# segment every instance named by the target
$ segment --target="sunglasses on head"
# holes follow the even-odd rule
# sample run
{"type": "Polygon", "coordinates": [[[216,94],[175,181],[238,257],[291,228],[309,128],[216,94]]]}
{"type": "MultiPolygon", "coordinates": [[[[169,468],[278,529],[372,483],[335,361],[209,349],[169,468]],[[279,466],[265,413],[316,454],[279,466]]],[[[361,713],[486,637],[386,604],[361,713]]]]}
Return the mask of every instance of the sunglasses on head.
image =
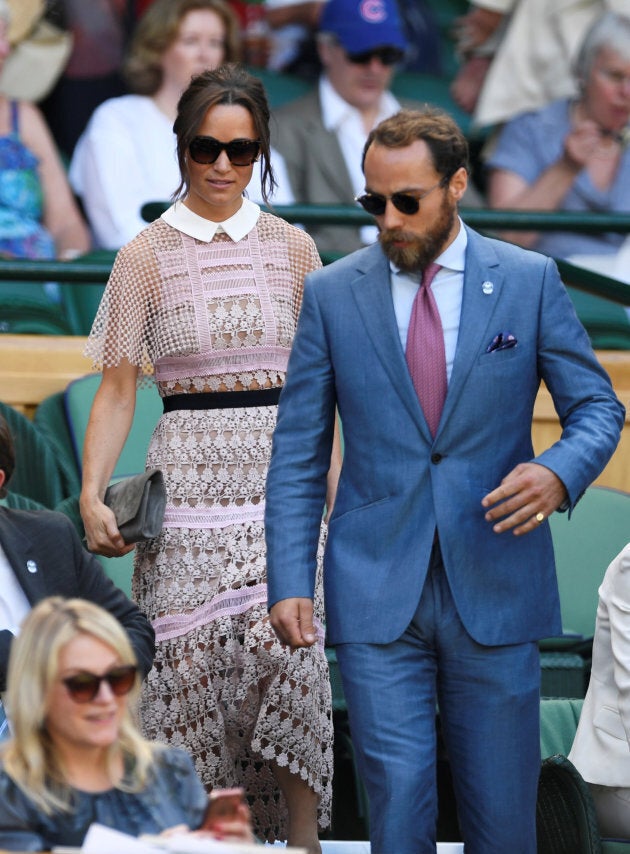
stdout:
{"type": "Polygon", "coordinates": [[[394,47],[381,47],[366,51],[355,53],[346,52],[347,57],[350,62],[354,64],[368,64],[376,57],[382,64],[386,66],[391,66],[397,64],[403,59],[404,53],[401,49],[394,47]]]}
{"type": "Polygon", "coordinates": [[[390,200],[396,209],[405,215],[415,215],[420,210],[420,202],[436,189],[441,186],[444,186],[448,179],[445,177],[425,192],[420,195],[413,195],[401,192],[395,193],[390,196],[369,192],[363,195],[355,197],[355,201],[359,203],[368,213],[374,216],[380,216],[384,214],[386,209],[387,201],[390,200]]]}
{"type": "Polygon", "coordinates": [[[72,700],[78,703],[86,703],[94,700],[98,693],[102,682],[106,681],[115,696],[120,697],[130,692],[136,682],[137,668],[134,664],[115,667],[101,675],[84,672],[62,679],[72,700]]]}
{"type": "Polygon", "coordinates": [[[189,152],[192,159],[197,163],[205,165],[215,163],[222,151],[225,151],[231,164],[237,166],[249,166],[257,159],[260,149],[260,141],[246,138],[234,139],[225,143],[210,136],[197,136],[189,144],[189,152]]]}

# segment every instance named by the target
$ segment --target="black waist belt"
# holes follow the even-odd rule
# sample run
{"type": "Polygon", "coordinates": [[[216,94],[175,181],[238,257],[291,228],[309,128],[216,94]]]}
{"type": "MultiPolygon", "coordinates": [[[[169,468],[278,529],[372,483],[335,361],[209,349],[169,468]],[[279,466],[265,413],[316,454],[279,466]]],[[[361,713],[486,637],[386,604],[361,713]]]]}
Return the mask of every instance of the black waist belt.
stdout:
{"type": "Polygon", "coordinates": [[[228,392],[209,392],[174,394],[163,398],[163,412],[168,412],[181,409],[199,409],[236,408],[268,406],[277,405],[282,387],[273,387],[264,389],[228,392]]]}

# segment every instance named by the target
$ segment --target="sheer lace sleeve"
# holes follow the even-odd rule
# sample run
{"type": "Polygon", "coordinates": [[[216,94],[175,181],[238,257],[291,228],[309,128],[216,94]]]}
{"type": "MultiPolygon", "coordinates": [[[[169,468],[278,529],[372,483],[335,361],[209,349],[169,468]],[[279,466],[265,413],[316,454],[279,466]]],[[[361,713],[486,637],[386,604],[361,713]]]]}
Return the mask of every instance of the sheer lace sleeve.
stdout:
{"type": "Polygon", "coordinates": [[[158,312],[160,296],[160,274],[153,244],[149,237],[150,228],[144,231],[119,251],[95,318],[85,351],[96,369],[118,365],[123,358],[138,367],[139,377],[152,374],[157,344],[154,320],[158,312]]]}
{"type": "Polygon", "coordinates": [[[296,324],[301,307],[303,292],[303,282],[306,275],[310,272],[321,267],[322,263],[316,246],[312,238],[303,230],[289,225],[287,237],[288,248],[293,280],[296,284],[293,296],[292,310],[296,324]]]}

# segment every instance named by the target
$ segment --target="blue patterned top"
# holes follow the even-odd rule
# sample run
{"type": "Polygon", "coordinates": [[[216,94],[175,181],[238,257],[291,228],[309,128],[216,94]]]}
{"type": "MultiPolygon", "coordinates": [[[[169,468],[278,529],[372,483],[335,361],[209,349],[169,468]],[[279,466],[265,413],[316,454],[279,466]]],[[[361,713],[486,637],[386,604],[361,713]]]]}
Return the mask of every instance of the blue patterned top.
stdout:
{"type": "Polygon", "coordinates": [[[56,813],[50,816],[44,815],[23,790],[21,790],[0,766],[0,849],[25,852],[49,850],[55,846],[81,846],[90,825],[95,822],[135,836],[145,833],[159,833],[172,826],[183,823],[194,829],[200,826],[207,801],[207,795],[197,775],[191,757],[182,749],[166,748],[157,751],[152,778],[143,791],[134,794],[115,789],[91,794],[74,789],[75,807],[72,813],[56,813]]]}
{"type": "Polygon", "coordinates": [[[18,122],[18,104],[11,101],[11,133],[0,138],[0,256],[36,259],[51,259],[55,257],[54,239],[42,224],[43,208],[43,193],[37,169],[38,159],[20,140],[18,122]]]}

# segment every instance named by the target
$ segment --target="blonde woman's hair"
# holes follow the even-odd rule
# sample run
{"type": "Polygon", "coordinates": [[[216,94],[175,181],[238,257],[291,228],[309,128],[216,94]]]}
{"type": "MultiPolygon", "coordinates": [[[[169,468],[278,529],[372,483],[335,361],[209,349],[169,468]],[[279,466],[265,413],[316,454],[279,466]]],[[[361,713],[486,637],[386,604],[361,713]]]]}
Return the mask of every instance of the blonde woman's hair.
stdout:
{"type": "Polygon", "coordinates": [[[132,39],[128,57],[123,68],[123,73],[131,91],[143,95],[153,95],[158,91],[163,82],[162,57],[166,51],[177,38],[181,23],[186,14],[195,10],[206,10],[214,12],[223,22],[225,30],[224,53],[222,63],[239,61],[241,56],[241,42],[239,21],[235,13],[225,0],[154,0],[139,20],[132,39]]]}
{"type": "MultiPolygon", "coordinates": [[[[113,616],[96,604],[77,598],[48,597],[36,605],[26,618],[18,636],[12,643],[8,669],[6,702],[13,738],[3,747],[2,756],[5,771],[45,814],[72,810],[72,789],[66,781],[55,750],[46,728],[47,706],[52,686],[58,677],[60,653],[67,644],[79,635],[90,636],[109,646],[118,656],[123,665],[136,664],[136,658],[125,630],[113,616]]],[[[146,784],[157,746],[142,737],[135,721],[139,682],[138,676],[121,722],[119,738],[109,749],[108,761],[112,770],[115,758],[122,756],[131,760],[132,772],[116,785],[120,790],[134,792],[142,790],[146,784]]]]}

